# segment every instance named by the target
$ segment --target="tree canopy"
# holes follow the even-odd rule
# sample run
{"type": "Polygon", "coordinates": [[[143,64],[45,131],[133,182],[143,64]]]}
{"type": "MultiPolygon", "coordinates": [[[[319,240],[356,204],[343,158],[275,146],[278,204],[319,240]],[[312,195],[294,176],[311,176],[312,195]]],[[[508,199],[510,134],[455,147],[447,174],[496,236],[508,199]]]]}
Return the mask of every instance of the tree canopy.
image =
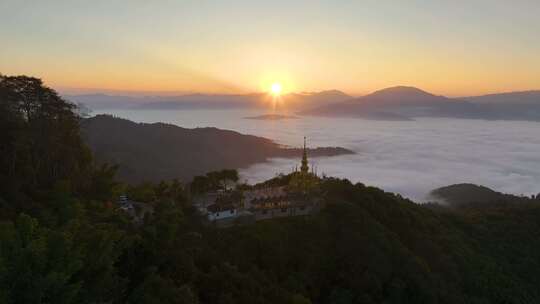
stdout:
{"type": "Polygon", "coordinates": [[[13,195],[20,190],[28,192],[50,187],[59,180],[68,180],[76,190],[83,189],[85,180],[90,173],[91,153],[82,140],[79,133],[79,117],[75,112],[76,106],[64,100],[53,90],[43,85],[41,80],[36,78],[23,76],[0,76],[0,122],[2,131],[0,140],[1,144],[0,150],[2,155],[1,162],[0,185],[2,192],[6,195],[13,195]]]}
{"type": "MultiPolygon", "coordinates": [[[[344,179],[312,177],[314,191],[325,207],[317,214],[256,222],[255,224],[220,229],[207,225],[191,204],[187,186],[177,180],[127,185],[118,182],[115,177],[116,167],[94,163],[79,134],[79,118],[73,105],[65,101],[35,78],[0,76],[1,168],[0,185],[0,303],[303,303],[540,303],[540,199],[526,198],[501,204],[460,204],[452,208],[418,205],[398,195],[344,179]],[[154,214],[137,224],[113,202],[121,192],[154,206],[154,214]]],[[[223,180],[239,180],[236,170],[224,170],[197,177],[190,186],[194,192],[223,187],[223,180]]],[[[297,182],[293,173],[268,180],[264,185],[285,185],[297,182]]]]}

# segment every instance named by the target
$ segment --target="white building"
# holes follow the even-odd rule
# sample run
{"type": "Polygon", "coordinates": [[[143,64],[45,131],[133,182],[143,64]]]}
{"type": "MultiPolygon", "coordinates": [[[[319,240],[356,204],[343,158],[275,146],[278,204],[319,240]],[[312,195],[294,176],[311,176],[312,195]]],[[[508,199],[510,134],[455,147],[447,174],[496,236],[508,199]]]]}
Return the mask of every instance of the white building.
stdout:
{"type": "Polygon", "coordinates": [[[225,219],[231,219],[236,217],[240,214],[239,210],[232,205],[221,206],[217,204],[214,204],[207,207],[207,216],[208,220],[213,221],[225,219]]]}

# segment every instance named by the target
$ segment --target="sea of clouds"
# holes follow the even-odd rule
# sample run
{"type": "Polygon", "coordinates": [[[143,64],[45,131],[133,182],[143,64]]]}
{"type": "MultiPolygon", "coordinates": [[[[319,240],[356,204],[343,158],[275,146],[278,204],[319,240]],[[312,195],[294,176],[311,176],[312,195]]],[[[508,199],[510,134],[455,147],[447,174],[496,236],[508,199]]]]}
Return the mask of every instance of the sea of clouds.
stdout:
{"type": "MultiPolygon", "coordinates": [[[[242,119],[243,117],[264,114],[251,111],[233,110],[205,110],[201,111],[120,111],[112,114],[143,122],[167,122],[186,127],[198,127],[213,126],[266,137],[291,146],[301,146],[303,136],[308,136],[308,146],[341,146],[356,151],[355,155],[311,159],[311,163],[316,166],[318,173],[347,178],[354,182],[358,182],[379,187],[387,191],[396,192],[418,202],[425,202],[430,191],[438,187],[465,182],[484,185],[501,192],[529,195],[540,193],[540,123],[515,121],[494,121],[436,118],[424,118],[413,121],[380,121],[345,118],[329,118],[303,117],[299,119],[272,121],[242,119]]],[[[240,170],[242,178],[252,183],[266,180],[281,172],[288,173],[299,163],[299,159],[272,159],[266,163],[258,164],[240,170]]]]}
{"type": "MultiPolygon", "coordinates": [[[[311,159],[319,174],[323,172],[328,175],[347,178],[353,181],[376,186],[388,191],[396,192],[418,202],[427,202],[429,192],[438,187],[464,182],[484,185],[501,192],[529,195],[540,193],[540,123],[501,121],[466,120],[448,119],[424,119],[402,122],[360,121],[347,119],[317,130],[307,128],[305,133],[310,136],[312,145],[336,144],[354,150],[358,154],[345,156],[311,159]]],[[[280,172],[288,172],[299,160],[273,159],[269,163],[257,164],[240,172],[249,182],[262,181],[280,172]]]]}

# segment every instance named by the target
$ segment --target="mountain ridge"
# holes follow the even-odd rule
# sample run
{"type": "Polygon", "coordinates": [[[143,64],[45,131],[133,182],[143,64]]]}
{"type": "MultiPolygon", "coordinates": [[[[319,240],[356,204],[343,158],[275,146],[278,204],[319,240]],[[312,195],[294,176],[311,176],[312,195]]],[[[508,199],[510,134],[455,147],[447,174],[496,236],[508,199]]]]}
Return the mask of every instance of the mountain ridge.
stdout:
{"type": "MultiPolygon", "coordinates": [[[[97,94],[65,95],[66,99],[76,103],[81,103],[93,110],[122,109],[151,109],[155,110],[164,109],[193,109],[216,108],[220,109],[235,108],[254,108],[267,107],[272,104],[272,97],[266,93],[255,92],[257,93],[239,94],[216,94],[194,93],[171,96],[137,96],[97,94]]],[[[286,106],[293,109],[300,109],[306,106],[315,106],[345,100],[352,97],[338,90],[325,90],[318,92],[287,93],[280,97],[286,106]]]]}
{"type": "MultiPolygon", "coordinates": [[[[177,178],[187,180],[197,175],[216,170],[246,167],[258,163],[266,162],[269,158],[276,157],[292,158],[301,156],[301,149],[292,147],[282,146],[269,139],[251,135],[245,135],[238,132],[210,127],[189,129],[166,123],[139,123],[109,115],[99,115],[82,120],[81,127],[83,137],[94,153],[99,162],[113,163],[119,165],[119,179],[132,182],[165,180],[177,178]]],[[[339,147],[320,147],[307,150],[312,157],[323,157],[350,154],[355,154],[350,150],[339,147]]]]}
{"type": "Polygon", "coordinates": [[[300,112],[301,115],[325,116],[341,116],[373,119],[392,120],[399,118],[403,120],[412,120],[418,117],[436,117],[499,120],[513,120],[540,121],[540,95],[540,91],[512,92],[486,95],[475,97],[450,98],[433,94],[415,87],[405,86],[395,86],[373,92],[367,95],[346,101],[313,108],[300,112]],[[507,101],[514,100],[514,102],[507,101]]]}
{"type": "Polygon", "coordinates": [[[435,117],[500,120],[540,121],[540,90],[535,90],[499,93],[467,97],[451,98],[441,95],[436,95],[421,89],[411,86],[394,86],[381,89],[360,97],[352,97],[338,90],[329,90],[317,92],[311,92],[291,93],[284,95],[276,102],[268,94],[262,93],[238,94],[209,94],[197,93],[174,96],[132,96],[97,94],[73,95],[66,97],[93,110],[122,109],[157,110],[223,109],[258,108],[267,108],[286,109],[301,115],[324,116],[338,116],[380,120],[413,120],[418,117],[435,117]]]}
{"type": "Polygon", "coordinates": [[[502,102],[510,103],[528,101],[535,101],[540,103],[540,90],[527,90],[523,91],[514,91],[497,93],[493,93],[481,95],[473,96],[459,97],[462,99],[480,103],[481,102],[488,102],[490,103],[497,102],[495,103],[502,102]],[[524,99],[526,98],[532,98],[530,99],[524,99]]]}

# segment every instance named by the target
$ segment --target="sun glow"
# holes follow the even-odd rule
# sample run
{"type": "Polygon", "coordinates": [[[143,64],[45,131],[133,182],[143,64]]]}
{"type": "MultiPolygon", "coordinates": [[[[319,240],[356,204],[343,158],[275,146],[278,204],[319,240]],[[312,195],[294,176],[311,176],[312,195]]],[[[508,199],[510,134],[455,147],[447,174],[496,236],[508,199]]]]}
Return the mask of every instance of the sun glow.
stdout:
{"type": "Polygon", "coordinates": [[[281,94],[282,90],[282,86],[281,84],[276,82],[271,85],[271,93],[275,96],[279,96],[281,94]]]}

